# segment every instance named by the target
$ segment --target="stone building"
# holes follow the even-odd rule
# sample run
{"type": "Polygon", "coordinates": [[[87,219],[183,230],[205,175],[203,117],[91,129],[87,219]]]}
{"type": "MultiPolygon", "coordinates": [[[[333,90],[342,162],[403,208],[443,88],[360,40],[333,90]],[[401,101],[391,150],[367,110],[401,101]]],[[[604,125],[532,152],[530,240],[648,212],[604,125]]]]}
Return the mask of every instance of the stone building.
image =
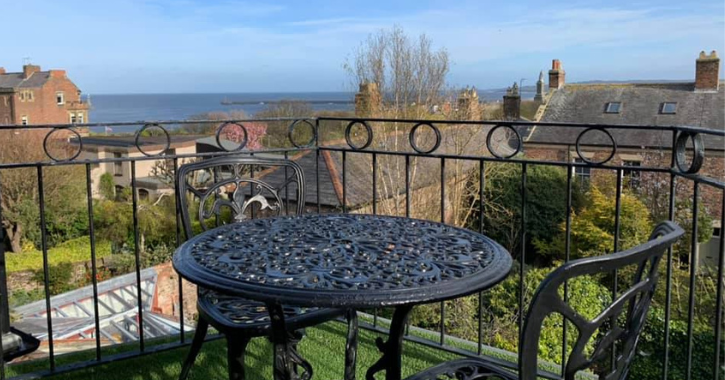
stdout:
{"type": "Polygon", "coordinates": [[[25,64],[21,72],[8,72],[0,66],[0,124],[12,125],[85,123],[89,121],[89,104],[81,100],[81,90],[68,78],[65,70],[52,70],[42,71],[38,65],[25,64]]]}

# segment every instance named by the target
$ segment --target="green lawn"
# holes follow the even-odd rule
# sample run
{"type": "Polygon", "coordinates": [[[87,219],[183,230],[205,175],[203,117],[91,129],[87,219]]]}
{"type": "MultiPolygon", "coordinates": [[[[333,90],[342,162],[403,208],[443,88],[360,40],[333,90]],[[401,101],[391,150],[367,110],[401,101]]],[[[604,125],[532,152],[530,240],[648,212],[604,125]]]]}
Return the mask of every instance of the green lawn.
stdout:
{"type": "MultiPolygon", "coordinates": [[[[181,363],[189,348],[180,348],[134,359],[130,359],[54,377],[52,379],[75,380],[157,380],[176,379],[180,371],[181,363]]],[[[331,322],[315,328],[307,329],[307,335],[302,341],[300,347],[301,354],[312,364],[314,372],[313,378],[319,380],[342,379],[346,325],[336,322],[331,322]]],[[[198,358],[189,378],[207,380],[227,378],[225,340],[217,340],[205,344],[198,358]]],[[[404,348],[403,369],[403,378],[438,363],[455,358],[453,354],[406,341],[404,348]]],[[[248,347],[246,360],[248,380],[272,380],[272,346],[265,338],[256,338],[248,347]]],[[[365,379],[365,371],[381,356],[373,341],[379,334],[361,329],[358,356],[357,379],[365,379]]],[[[24,372],[22,365],[8,367],[9,376],[24,372]]],[[[384,378],[382,372],[377,378],[384,378]]],[[[66,361],[59,357],[59,362],[66,361]]]]}

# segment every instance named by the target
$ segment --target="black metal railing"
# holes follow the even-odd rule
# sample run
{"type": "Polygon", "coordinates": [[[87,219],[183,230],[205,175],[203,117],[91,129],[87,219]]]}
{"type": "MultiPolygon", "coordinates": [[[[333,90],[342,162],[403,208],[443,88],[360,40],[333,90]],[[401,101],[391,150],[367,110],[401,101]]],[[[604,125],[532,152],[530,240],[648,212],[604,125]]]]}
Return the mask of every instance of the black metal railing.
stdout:
{"type": "MultiPolygon", "coordinates": [[[[702,215],[725,226],[725,187],[723,165],[725,131],[696,127],[543,123],[490,121],[371,119],[319,117],[302,119],[216,120],[94,124],[35,126],[0,126],[4,148],[0,156],[0,197],[12,197],[7,172],[30,169],[37,202],[38,244],[41,255],[42,298],[47,335],[42,347],[47,347],[47,365],[32,365],[28,371],[12,371],[12,379],[41,377],[177,347],[187,343],[183,283],[178,278],[178,337],[159,337],[147,318],[142,283],[144,245],[140,214],[143,203],[139,178],[152,178],[163,184],[186,161],[215,156],[246,154],[272,154],[308,162],[303,167],[314,194],[307,197],[308,211],[381,213],[439,220],[495,234],[485,222],[490,195],[499,191],[489,186],[495,168],[514,168],[516,177],[516,199],[504,205],[511,214],[511,233],[506,244],[519,264],[516,274],[516,326],[522,328],[527,292],[527,264],[539,260],[529,238],[534,197],[540,192],[531,182],[538,167],[553,167],[566,172],[561,178],[565,196],[562,209],[563,242],[558,261],[567,261],[574,257],[572,238],[575,196],[599,178],[613,188],[614,206],[611,252],[623,248],[623,200],[632,189],[650,186],[666,204],[665,219],[678,220],[678,205],[686,204],[689,240],[682,257],[670,249],[667,258],[661,333],[658,379],[722,377],[723,273],[725,266],[725,248],[721,232],[714,265],[700,267],[702,215]],[[94,340],[93,357],[69,361],[57,352],[53,331],[58,305],[53,305],[48,216],[47,181],[57,167],[81,167],[85,177],[66,179],[84,181],[90,279],[94,340]],[[107,349],[103,343],[99,286],[98,227],[94,208],[101,197],[98,173],[109,173],[117,162],[130,167],[131,252],[136,316],[131,327],[137,334],[138,347],[123,353],[107,349]],[[714,317],[705,330],[697,311],[698,281],[715,282],[714,317]],[[684,319],[674,317],[672,308],[675,275],[683,270],[687,273],[687,308],[684,319]],[[673,327],[685,324],[684,368],[673,374],[673,327]],[[126,136],[81,136],[81,130],[102,131],[107,127],[127,132],[126,136]],[[251,125],[265,125],[267,136],[254,135],[251,125]],[[695,354],[703,343],[712,349],[711,357],[695,354]],[[634,171],[623,155],[640,157],[634,171]],[[704,329],[711,342],[696,341],[695,336],[704,329]],[[555,138],[540,137],[543,132],[553,132],[555,138]]],[[[446,330],[447,323],[460,316],[449,314],[450,303],[439,304],[436,336],[410,333],[409,340],[467,355],[487,354],[492,343],[485,339],[484,311],[489,294],[474,296],[476,319],[471,346],[449,340],[458,333],[446,330]]],[[[5,246],[9,204],[0,198],[3,242],[0,246],[0,319],[3,334],[9,332],[11,307],[7,296],[13,292],[6,267],[5,246]]],[[[167,245],[178,246],[181,242],[178,206],[174,202],[175,227],[167,245]]],[[[386,310],[373,310],[369,328],[380,330],[386,310]]],[[[567,336],[574,333],[563,322],[560,367],[567,353],[567,336]]],[[[611,295],[617,296],[619,276],[611,276],[611,295]]],[[[173,190],[173,185],[156,189],[159,195],[173,190]]],[[[6,378],[8,366],[2,361],[0,378],[6,378]]]]}

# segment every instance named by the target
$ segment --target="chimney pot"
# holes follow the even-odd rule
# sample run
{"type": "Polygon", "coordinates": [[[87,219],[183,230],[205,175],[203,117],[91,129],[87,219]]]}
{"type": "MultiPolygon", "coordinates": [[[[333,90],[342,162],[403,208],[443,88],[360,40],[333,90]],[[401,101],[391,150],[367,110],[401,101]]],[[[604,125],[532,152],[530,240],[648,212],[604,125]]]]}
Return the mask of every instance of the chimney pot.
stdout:
{"type": "Polygon", "coordinates": [[[713,49],[710,54],[706,54],[703,50],[696,61],[695,90],[697,92],[717,92],[719,85],[720,59],[717,54],[713,49]]]}
{"type": "Polygon", "coordinates": [[[0,75],[5,74],[6,74],[6,71],[4,67],[0,67],[0,75]]]}

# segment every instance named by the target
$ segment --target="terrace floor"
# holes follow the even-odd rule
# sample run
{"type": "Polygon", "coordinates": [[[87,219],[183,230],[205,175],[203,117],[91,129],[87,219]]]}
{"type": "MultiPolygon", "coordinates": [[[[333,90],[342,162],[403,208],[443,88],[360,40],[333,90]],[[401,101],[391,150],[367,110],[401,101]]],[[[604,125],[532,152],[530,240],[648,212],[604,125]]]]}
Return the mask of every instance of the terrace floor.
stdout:
{"type": "MultiPolygon", "coordinates": [[[[52,379],[65,380],[166,380],[177,379],[181,368],[181,364],[188,351],[188,346],[141,357],[116,362],[52,377],[52,379]]],[[[307,334],[300,344],[301,354],[312,364],[314,371],[313,378],[323,380],[343,378],[343,365],[346,325],[336,322],[330,322],[323,325],[305,330],[307,334]]],[[[202,379],[206,380],[227,378],[226,344],[224,340],[215,340],[204,344],[188,379],[202,379]]],[[[454,354],[411,342],[405,342],[403,365],[403,378],[441,362],[455,358],[454,354]]],[[[247,370],[246,375],[248,380],[267,380],[272,378],[272,347],[266,338],[254,338],[248,347],[246,359],[247,370]]],[[[375,338],[383,335],[361,328],[358,355],[357,379],[365,379],[365,371],[381,356],[374,344],[375,338]]],[[[8,374],[11,376],[32,370],[33,363],[8,366],[8,374]]]]}

